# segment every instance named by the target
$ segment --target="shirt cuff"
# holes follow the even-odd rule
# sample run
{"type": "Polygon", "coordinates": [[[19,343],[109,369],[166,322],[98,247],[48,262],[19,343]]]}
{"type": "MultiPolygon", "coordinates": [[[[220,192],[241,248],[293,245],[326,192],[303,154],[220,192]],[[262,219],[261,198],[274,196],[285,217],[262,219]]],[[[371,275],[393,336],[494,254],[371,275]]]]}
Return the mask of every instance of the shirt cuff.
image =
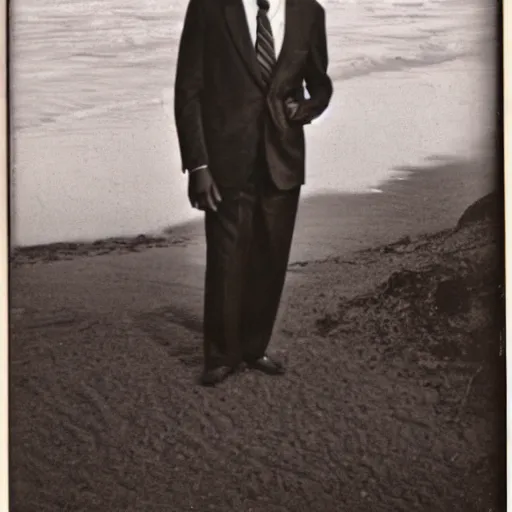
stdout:
{"type": "Polygon", "coordinates": [[[198,170],[202,169],[206,169],[208,166],[209,165],[203,165],[199,166],[189,170],[188,172],[191,173],[198,170]]]}

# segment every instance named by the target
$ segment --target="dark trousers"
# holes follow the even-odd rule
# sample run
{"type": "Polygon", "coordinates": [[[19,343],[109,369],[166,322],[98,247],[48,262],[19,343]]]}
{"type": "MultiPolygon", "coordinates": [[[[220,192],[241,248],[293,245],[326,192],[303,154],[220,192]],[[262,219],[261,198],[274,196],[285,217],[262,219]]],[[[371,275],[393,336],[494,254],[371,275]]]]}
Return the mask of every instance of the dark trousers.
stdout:
{"type": "Polygon", "coordinates": [[[258,359],[264,355],[270,340],[280,301],[286,273],[294,228],[300,191],[300,187],[290,191],[281,191],[272,183],[265,166],[261,166],[243,189],[231,190],[221,190],[222,201],[217,212],[207,212],[205,218],[207,253],[204,308],[204,367],[210,369],[220,365],[236,366],[240,362],[258,359]]]}

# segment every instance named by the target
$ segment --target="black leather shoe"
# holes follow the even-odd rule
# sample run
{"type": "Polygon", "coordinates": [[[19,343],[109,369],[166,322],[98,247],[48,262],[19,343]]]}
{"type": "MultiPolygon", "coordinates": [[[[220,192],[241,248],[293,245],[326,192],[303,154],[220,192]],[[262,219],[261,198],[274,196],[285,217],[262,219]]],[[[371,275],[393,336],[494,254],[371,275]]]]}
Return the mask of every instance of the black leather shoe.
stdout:
{"type": "Polygon", "coordinates": [[[248,361],[247,363],[250,368],[258,370],[268,375],[281,375],[285,373],[284,366],[279,362],[272,359],[266,355],[254,361],[248,361]]]}
{"type": "Polygon", "coordinates": [[[200,377],[200,381],[201,385],[206,386],[212,387],[222,382],[230,375],[234,372],[234,369],[228,366],[221,366],[211,369],[205,369],[200,377]]]}

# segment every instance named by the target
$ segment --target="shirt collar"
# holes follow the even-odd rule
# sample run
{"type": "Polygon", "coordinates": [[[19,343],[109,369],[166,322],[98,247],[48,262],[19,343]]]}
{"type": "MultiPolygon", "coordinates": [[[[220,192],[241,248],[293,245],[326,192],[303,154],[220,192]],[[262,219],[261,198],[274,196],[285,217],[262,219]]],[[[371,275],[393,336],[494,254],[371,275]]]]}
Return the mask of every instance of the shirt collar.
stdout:
{"type": "MultiPolygon", "coordinates": [[[[270,18],[274,17],[279,10],[281,8],[282,4],[285,0],[268,0],[269,2],[269,10],[268,14],[269,18],[270,18]]],[[[256,0],[253,0],[255,4],[256,4],[256,0]]]]}

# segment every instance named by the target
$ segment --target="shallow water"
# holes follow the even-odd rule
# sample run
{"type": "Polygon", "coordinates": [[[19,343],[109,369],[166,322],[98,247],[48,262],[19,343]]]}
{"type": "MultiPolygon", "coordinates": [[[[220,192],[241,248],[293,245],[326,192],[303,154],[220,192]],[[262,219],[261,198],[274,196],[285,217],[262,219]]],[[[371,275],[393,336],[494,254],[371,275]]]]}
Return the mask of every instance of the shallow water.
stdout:
{"type": "MultiPolygon", "coordinates": [[[[134,233],[155,229],[194,217],[185,201],[184,180],[180,179],[172,114],[173,82],[177,48],[186,2],[138,1],[21,0],[12,5],[12,121],[14,140],[12,186],[14,243],[27,244],[134,233]]],[[[494,11],[487,1],[438,0],[420,1],[324,1],[328,16],[330,71],[338,89],[346,80],[388,70],[406,70],[469,56],[485,61],[494,40],[494,11]]],[[[320,189],[357,191],[378,183],[383,177],[371,175],[373,166],[319,180],[319,165],[310,165],[310,194],[320,189]]],[[[482,82],[481,72],[477,78],[466,74],[462,90],[469,103],[477,92],[470,84],[482,82]]],[[[326,116],[325,127],[336,112],[334,102],[326,116]]],[[[309,138],[321,138],[316,127],[309,138]]]]}
{"type": "MultiPolygon", "coordinates": [[[[71,118],[78,122],[72,129],[80,131],[80,120],[87,116],[102,116],[110,111],[127,108],[145,109],[146,105],[171,99],[177,46],[186,4],[183,0],[174,3],[152,0],[138,1],[87,1],[21,0],[13,4],[13,121],[17,131],[41,127],[43,136],[54,130],[59,130],[59,121],[71,118]]],[[[389,67],[393,64],[443,60],[474,51],[482,41],[492,39],[489,10],[475,2],[459,1],[344,1],[327,1],[331,74],[335,80],[389,67]]]]}

